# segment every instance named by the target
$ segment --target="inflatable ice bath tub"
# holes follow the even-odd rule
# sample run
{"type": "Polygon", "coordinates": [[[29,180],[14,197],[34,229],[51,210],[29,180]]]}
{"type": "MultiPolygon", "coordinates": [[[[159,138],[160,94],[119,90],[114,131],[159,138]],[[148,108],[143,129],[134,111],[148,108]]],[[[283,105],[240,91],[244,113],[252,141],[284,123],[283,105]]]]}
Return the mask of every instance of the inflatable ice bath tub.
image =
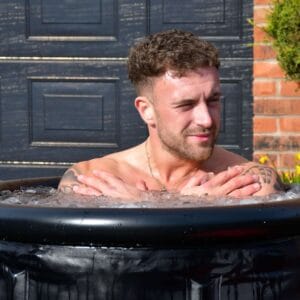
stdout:
{"type": "MultiPolygon", "coordinates": [[[[25,206],[0,202],[0,299],[95,300],[212,300],[229,300],[233,299],[250,300],[272,299],[277,300],[300,300],[300,197],[288,200],[240,205],[172,208],[140,208],[44,207],[29,205],[25,206]]],[[[39,178],[35,179],[7,181],[0,182],[2,196],[21,187],[32,187],[43,185],[56,187],[60,178],[39,178]]]]}

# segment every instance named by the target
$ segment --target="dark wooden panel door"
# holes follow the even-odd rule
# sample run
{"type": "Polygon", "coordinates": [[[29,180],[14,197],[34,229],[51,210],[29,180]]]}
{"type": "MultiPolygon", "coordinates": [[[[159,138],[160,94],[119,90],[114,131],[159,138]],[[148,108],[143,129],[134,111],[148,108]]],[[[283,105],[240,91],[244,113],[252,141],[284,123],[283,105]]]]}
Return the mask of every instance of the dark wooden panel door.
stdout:
{"type": "Polygon", "coordinates": [[[232,0],[213,0],[208,2],[203,0],[146,0],[142,1],[120,0],[0,0],[0,179],[27,177],[60,175],[71,163],[103,155],[129,147],[142,141],[146,135],[146,129],[133,106],[134,92],[127,78],[126,67],[126,59],[129,47],[138,39],[147,34],[171,28],[179,28],[191,31],[213,42],[220,50],[222,60],[221,77],[223,92],[223,121],[218,144],[249,157],[251,154],[252,124],[251,93],[252,63],[251,48],[247,46],[251,41],[251,28],[246,21],[252,14],[252,1],[232,0]]]}

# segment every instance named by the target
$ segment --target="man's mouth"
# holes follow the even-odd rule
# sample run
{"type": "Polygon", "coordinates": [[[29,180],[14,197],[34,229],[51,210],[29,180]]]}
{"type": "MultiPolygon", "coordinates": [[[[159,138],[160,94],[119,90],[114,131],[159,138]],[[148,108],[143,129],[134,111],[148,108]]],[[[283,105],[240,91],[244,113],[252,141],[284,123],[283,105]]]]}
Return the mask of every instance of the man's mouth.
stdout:
{"type": "Polygon", "coordinates": [[[202,142],[210,142],[213,138],[214,134],[214,130],[212,129],[201,129],[197,128],[199,129],[190,130],[186,131],[185,136],[189,139],[193,141],[202,142]]]}
{"type": "Polygon", "coordinates": [[[193,140],[204,142],[209,141],[211,138],[212,137],[212,133],[195,133],[193,134],[189,134],[188,137],[193,140]]]}

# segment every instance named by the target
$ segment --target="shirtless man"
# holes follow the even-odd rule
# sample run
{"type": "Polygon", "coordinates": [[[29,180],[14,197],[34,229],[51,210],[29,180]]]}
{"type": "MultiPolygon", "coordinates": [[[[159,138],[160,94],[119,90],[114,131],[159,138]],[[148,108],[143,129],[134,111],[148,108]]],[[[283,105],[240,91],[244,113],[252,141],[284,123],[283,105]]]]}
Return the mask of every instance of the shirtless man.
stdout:
{"type": "Polygon", "coordinates": [[[177,30],[170,30],[149,36],[130,50],[128,65],[129,77],[135,87],[137,94],[135,106],[148,128],[149,136],[145,142],[130,149],[76,164],[66,171],[59,185],[59,190],[66,193],[73,192],[88,195],[104,195],[132,199],[139,199],[145,191],[164,190],[185,195],[206,195],[242,197],[252,195],[265,195],[281,190],[282,186],[274,170],[247,160],[240,156],[215,145],[220,125],[220,101],[221,93],[218,69],[219,60],[217,51],[212,45],[190,33],[177,30]]]}

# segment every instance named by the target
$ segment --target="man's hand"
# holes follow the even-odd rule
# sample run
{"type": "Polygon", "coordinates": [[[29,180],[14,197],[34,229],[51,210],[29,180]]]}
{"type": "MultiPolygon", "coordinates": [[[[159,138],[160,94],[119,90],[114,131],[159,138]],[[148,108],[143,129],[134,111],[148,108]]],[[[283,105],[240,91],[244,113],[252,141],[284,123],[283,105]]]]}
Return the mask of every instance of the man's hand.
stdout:
{"type": "Polygon", "coordinates": [[[77,178],[78,182],[82,183],[81,185],[77,185],[73,186],[73,191],[80,194],[94,196],[98,196],[102,195],[114,197],[119,198],[131,199],[132,200],[141,198],[143,192],[147,191],[147,187],[144,181],[141,181],[136,184],[136,186],[131,185],[125,182],[121,179],[108,172],[97,170],[93,171],[94,176],[78,175],[77,178]]]}
{"type": "Polygon", "coordinates": [[[288,187],[288,186],[283,183],[280,178],[280,177],[276,171],[276,170],[270,167],[254,163],[250,163],[246,168],[243,174],[248,175],[256,175],[259,177],[259,181],[261,186],[261,189],[254,195],[262,196],[280,192],[286,191],[288,187]]]}
{"type": "Polygon", "coordinates": [[[209,173],[205,176],[195,176],[190,179],[185,186],[181,189],[180,193],[184,195],[194,195],[201,196],[205,195],[214,196],[220,196],[243,197],[250,196],[257,192],[262,188],[259,182],[259,176],[255,174],[243,174],[244,168],[240,166],[236,166],[229,169],[225,171],[221,172],[216,175],[209,173]]]}

